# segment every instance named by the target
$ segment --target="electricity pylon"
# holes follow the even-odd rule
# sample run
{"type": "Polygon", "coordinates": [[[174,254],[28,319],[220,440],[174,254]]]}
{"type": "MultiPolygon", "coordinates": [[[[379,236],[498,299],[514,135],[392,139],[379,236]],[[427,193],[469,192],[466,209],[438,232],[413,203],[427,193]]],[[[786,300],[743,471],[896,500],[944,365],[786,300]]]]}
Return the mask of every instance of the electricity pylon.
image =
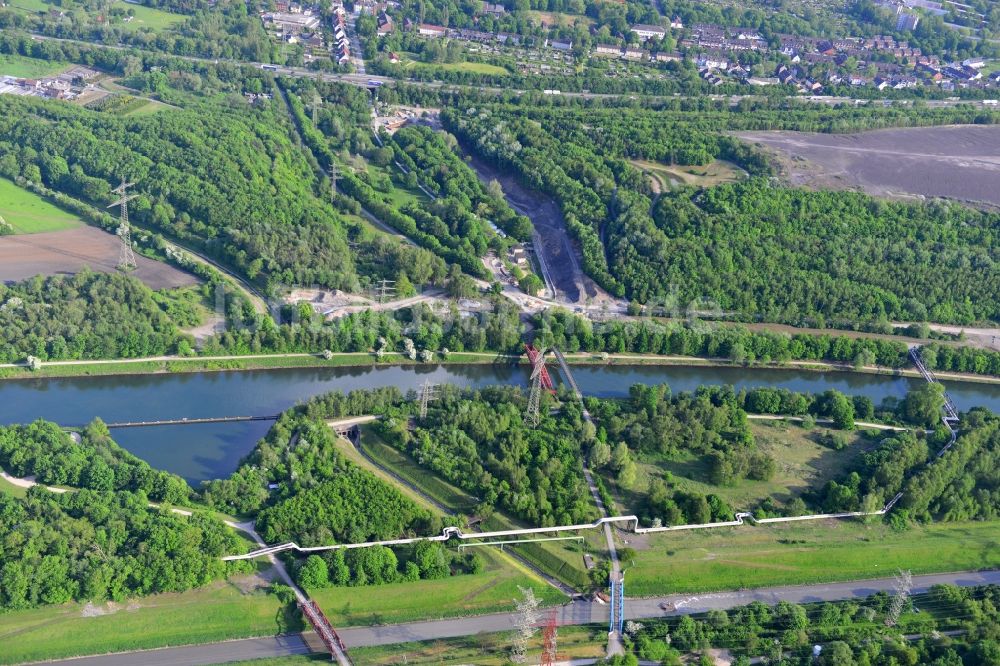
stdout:
{"type": "Polygon", "coordinates": [[[432,383],[427,379],[421,386],[419,400],[420,418],[423,422],[427,417],[428,403],[437,397],[437,385],[432,383]]]}
{"type": "Polygon", "coordinates": [[[540,397],[543,389],[542,384],[545,372],[544,349],[535,356],[531,377],[531,386],[529,395],[528,406],[525,419],[532,427],[537,427],[540,422],[540,397]]]}
{"type": "Polygon", "coordinates": [[[518,615],[515,624],[515,634],[512,648],[511,661],[515,663],[525,663],[528,644],[531,638],[535,634],[539,617],[538,608],[539,602],[531,588],[523,588],[519,587],[522,594],[522,599],[516,602],[516,607],[518,615]]]}
{"type": "Polygon", "coordinates": [[[382,303],[386,302],[387,298],[394,296],[395,294],[394,280],[383,279],[380,282],[378,287],[377,287],[379,302],[382,303]]]}
{"type": "Polygon", "coordinates": [[[896,577],[895,588],[895,594],[892,600],[885,622],[886,626],[891,627],[896,625],[905,605],[912,587],[912,576],[909,570],[900,570],[896,577]]]}
{"type": "Polygon", "coordinates": [[[117,269],[126,273],[137,268],[137,265],[132,246],[128,213],[127,203],[139,195],[127,195],[127,189],[136,183],[129,183],[122,177],[121,185],[111,191],[119,195],[119,199],[107,207],[120,206],[120,225],[117,231],[120,241],[120,251],[117,269]]]}

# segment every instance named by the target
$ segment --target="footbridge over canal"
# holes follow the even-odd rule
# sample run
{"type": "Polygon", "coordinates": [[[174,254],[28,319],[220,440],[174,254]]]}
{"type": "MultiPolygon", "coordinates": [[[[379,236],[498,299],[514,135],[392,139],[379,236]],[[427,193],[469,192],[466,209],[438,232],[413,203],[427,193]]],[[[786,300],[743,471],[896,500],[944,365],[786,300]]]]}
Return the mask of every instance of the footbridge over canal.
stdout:
{"type": "Polygon", "coordinates": [[[276,421],[280,415],[262,415],[258,416],[233,416],[193,418],[166,419],[146,421],[120,422],[105,423],[109,429],[116,429],[146,427],[187,425],[218,423],[266,421],[276,421]]]}

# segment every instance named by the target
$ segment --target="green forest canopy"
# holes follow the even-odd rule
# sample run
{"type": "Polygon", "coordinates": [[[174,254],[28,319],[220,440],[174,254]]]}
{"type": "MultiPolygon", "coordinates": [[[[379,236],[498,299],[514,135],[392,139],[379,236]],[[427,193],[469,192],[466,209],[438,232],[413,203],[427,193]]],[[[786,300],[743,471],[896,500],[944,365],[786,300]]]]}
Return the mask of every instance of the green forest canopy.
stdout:
{"type": "MultiPolygon", "coordinates": [[[[676,102],[664,112],[637,109],[593,110],[482,104],[442,112],[443,122],[465,145],[501,167],[514,170],[529,185],[558,199],[571,234],[580,242],[585,270],[612,293],[645,303],[672,301],[718,309],[731,317],[796,322],[808,319],[874,320],[884,318],[966,323],[999,318],[996,247],[1000,216],[951,205],[909,205],[881,202],[864,195],[846,192],[810,192],[773,185],[762,177],[709,190],[686,188],[671,191],[656,202],[647,180],[626,160],[640,158],[699,165],[720,157],[737,162],[753,174],[767,175],[770,167],[750,147],[724,135],[724,131],[749,128],[841,131],[848,128],[941,122],[947,119],[937,111],[882,115],[872,110],[758,107],[752,104],[732,110],[676,102]]],[[[958,120],[980,121],[957,108],[958,120]]]]}

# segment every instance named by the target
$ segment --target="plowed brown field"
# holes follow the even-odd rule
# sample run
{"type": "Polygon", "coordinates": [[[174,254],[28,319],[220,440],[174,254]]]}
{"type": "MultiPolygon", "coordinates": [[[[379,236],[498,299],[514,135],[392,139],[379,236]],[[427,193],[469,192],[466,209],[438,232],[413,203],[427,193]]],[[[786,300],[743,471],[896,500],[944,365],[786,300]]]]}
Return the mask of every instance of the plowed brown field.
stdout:
{"type": "MultiPolygon", "coordinates": [[[[61,275],[77,273],[86,266],[95,271],[114,272],[118,260],[119,244],[116,236],[92,227],[81,227],[72,230],[26,235],[0,237],[0,281],[9,282],[18,281],[38,275],[61,275]]],[[[138,269],[132,274],[154,289],[159,289],[192,285],[198,281],[194,276],[163,263],[136,255],[138,269]]]]}

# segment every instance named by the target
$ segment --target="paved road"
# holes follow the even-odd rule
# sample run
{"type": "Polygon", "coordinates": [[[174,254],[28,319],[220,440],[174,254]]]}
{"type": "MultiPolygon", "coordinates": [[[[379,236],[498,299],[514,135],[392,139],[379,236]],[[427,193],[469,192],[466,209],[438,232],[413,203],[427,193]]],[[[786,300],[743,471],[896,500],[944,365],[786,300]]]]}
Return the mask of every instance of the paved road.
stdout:
{"type": "MultiPolygon", "coordinates": [[[[396,79],[379,75],[322,72],[298,67],[288,67],[257,62],[175,55],[146,49],[120,45],[110,45],[81,40],[54,37],[31,33],[31,39],[38,41],[68,42],[92,47],[154,54],[158,56],[196,62],[265,68],[273,73],[288,76],[313,78],[325,81],[345,83],[370,88],[370,80],[384,84],[392,83],[396,79]]],[[[654,96],[637,93],[592,93],[563,91],[561,97],[576,97],[584,99],[612,99],[621,98],[654,100],[659,99],[708,99],[716,101],[728,100],[731,105],[737,105],[742,99],[759,100],[766,99],[765,95],[755,94],[734,95],[654,96]]],[[[448,91],[468,90],[499,95],[508,93],[521,94],[529,91],[522,89],[499,88],[408,79],[399,81],[406,84],[448,91]]],[[[912,100],[855,99],[844,97],[816,96],[802,96],[793,98],[802,102],[824,105],[855,104],[869,104],[876,106],[888,101],[895,105],[912,105],[912,100]]],[[[925,100],[927,108],[951,107],[962,104],[985,106],[980,100],[944,100],[925,100]]]]}
{"type": "MultiPolygon", "coordinates": [[[[798,603],[829,601],[867,596],[876,592],[893,590],[894,578],[885,578],[853,582],[767,588],[756,590],[690,595],[675,595],[646,599],[626,599],[625,618],[636,619],[665,616],[659,605],[664,602],[674,603],[678,613],[691,614],[714,610],[724,610],[758,601],[773,604],[783,600],[798,603]]],[[[309,645],[322,649],[314,635],[247,639],[193,646],[161,649],[132,653],[72,659],[47,663],[69,666],[130,666],[139,663],[149,666],[201,666],[235,660],[301,654],[309,651],[309,645]]],[[[482,616],[419,622],[396,625],[346,628],[338,632],[348,648],[438,639],[513,630],[515,614],[503,613],[482,616]]],[[[950,583],[965,587],[1000,583],[1000,570],[913,576],[913,593],[925,592],[934,584],[950,583]]],[[[606,624],[610,618],[608,606],[577,600],[558,608],[557,617],[560,624],[606,624]]]]}
{"type": "Polygon", "coordinates": [[[257,659],[310,653],[312,649],[305,636],[297,635],[244,639],[209,644],[180,647],[70,659],[51,663],[69,666],[134,666],[139,663],[148,666],[201,666],[232,661],[257,659]]]}

